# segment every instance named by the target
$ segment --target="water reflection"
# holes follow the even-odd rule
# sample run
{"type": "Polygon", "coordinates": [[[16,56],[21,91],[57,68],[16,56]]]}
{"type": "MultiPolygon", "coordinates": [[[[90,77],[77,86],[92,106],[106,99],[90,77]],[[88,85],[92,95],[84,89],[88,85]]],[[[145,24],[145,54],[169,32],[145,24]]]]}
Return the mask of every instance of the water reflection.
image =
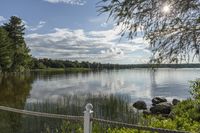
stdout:
{"type": "MultiPolygon", "coordinates": [[[[31,90],[31,86],[33,82],[33,77],[29,74],[27,75],[17,75],[13,76],[9,75],[0,76],[0,105],[2,105],[12,107],[19,108],[23,109],[26,103],[26,99],[28,98],[30,90],[31,90]]],[[[21,115],[0,111],[0,127],[1,133],[13,133],[18,130],[21,129],[22,125],[21,121],[21,115]]]]}
{"type": "Polygon", "coordinates": [[[136,100],[141,99],[148,101],[155,96],[164,96],[170,98],[174,98],[174,97],[182,99],[189,97],[189,85],[188,81],[196,79],[200,74],[200,69],[177,69],[179,70],[171,69],[159,69],[155,71],[150,70],[146,69],[136,69],[132,70],[122,70],[102,71],[82,73],[71,73],[49,72],[34,72],[30,74],[22,75],[8,76],[0,76],[0,105],[7,105],[13,107],[23,108],[25,103],[49,100],[53,101],[66,95],[80,95],[89,93],[94,95],[105,94],[129,95],[132,102],[136,100]]]}
{"type": "Polygon", "coordinates": [[[33,76],[30,75],[30,74],[27,74],[23,75],[17,75],[13,76],[13,75],[0,76],[0,105],[4,105],[12,107],[21,108],[23,108],[25,104],[27,98],[28,98],[30,90],[32,89],[32,84],[34,80],[33,76]]]}
{"type": "Polygon", "coordinates": [[[89,93],[98,95],[99,94],[115,94],[130,95],[133,102],[138,99],[142,99],[147,101],[155,96],[164,96],[168,98],[177,98],[184,99],[189,97],[189,85],[188,81],[196,79],[200,74],[200,70],[198,69],[195,70],[191,69],[177,69],[179,70],[171,69],[160,69],[156,71],[145,69],[135,69],[133,70],[118,70],[95,72],[86,73],[68,74],[52,74],[50,75],[46,74],[42,74],[36,75],[36,79],[32,85],[32,89],[30,93],[30,97],[27,102],[30,102],[47,99],[55,99],[64,95],[69,94],[73,95],[74,94],[79,94],[85,93],[85,94],[89,93]]]}

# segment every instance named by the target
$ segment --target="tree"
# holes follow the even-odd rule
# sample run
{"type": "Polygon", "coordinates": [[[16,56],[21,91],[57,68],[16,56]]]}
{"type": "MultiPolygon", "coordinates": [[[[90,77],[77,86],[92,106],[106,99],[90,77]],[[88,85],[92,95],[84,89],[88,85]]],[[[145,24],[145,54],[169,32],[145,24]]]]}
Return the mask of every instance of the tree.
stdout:
{"type": "Polygon", "coordinates": [[[15,16],[12,16],[10,19],[9,23],[4,24],[3,28],[8,32],[8,35],[9,37],[12,41],[11,50],[12,48],[12,65],[11,67],[12,71],[23,71],[28,68],[29,65],[31,61],[31,56],[29,54],[30,51],[25,42],[24,36],[25,32],[24,34],[25,26],[23,24],[21,19],[15,16]]]}
{"type": "Polygon", "coordinates": [[[11,44],[10,38],[8,38],[8,34],[4,29],[0,27],[0,71],[4,71],[3,72],[7,70],[7,68],[8,70],[11,64],[11,52],[10,48],[11,44]]]}
{"type": "Polygon", "coordinates": [[[122,26],[122,36],[127,35],[131,40],[139,31],[143,31],[143,37],[149,41],[153,54],[152,62],[163,63],[169,62],[169,63],[185,61],[188,62],[192,59],[199,57],[200,62],[200,1],[198,0],[101,0],[98,4],[99,10],[97,10],[101,13],[109,13],[109,18],[113,18],[117,24],[122,26]]]}

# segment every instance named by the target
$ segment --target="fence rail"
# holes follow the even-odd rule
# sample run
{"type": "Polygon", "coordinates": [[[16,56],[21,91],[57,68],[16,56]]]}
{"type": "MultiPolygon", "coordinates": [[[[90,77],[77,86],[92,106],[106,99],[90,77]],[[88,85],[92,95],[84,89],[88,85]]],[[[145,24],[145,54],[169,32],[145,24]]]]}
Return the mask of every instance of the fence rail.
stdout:
{"type": "Polygon", "coordinates": [[[76,116],[66,115],[54,114],[39,112],[24,110],[14,108],[2,106],[0,106],[0,110],[11,112],[12,112],[25,115],[40,117],[52,118],[61,119],[68,120],[83,121],[83,116],[76,116]]]}
{"type": "Polygon", "coordinates": [[[173,130],[164,129],[160,128],[156,128],[144,126],[132,124],[125,123],[121,122],[106,120],[97,118],[93,118],[92,116],[93,113],[92,108],[93,108],[91,104],[87,104],[86,107],[86,111],[84,112],[84,116],[76,116],[66,115],[54,114],[39,112],[24,110],[9,107],[1,106],[0,105],[0,110],[10,112],[17,113],[25,115],[40,117],[52,118],[68,120],[77,121],[83,121],[84,123],[84,133],[92,133],[92,122],[102,123],[105,124],[109,124],[113,127],[129,128],[138,130],[154,132],[163,133],[189,133],[189,132],[173,130]]]}

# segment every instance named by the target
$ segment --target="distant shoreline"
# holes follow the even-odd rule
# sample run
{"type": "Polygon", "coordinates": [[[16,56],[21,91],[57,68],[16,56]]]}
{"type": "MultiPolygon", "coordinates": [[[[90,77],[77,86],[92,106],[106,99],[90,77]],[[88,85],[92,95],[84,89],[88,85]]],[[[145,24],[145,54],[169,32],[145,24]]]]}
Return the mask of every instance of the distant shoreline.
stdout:
{"type": "Polygon", "coordinates": [[[96,69],[88,68],[79,68],[75,67],[74,69],[73,67],[67,68],[50,68],[36,69],[32,69],[29,71],[34,72],[87,72],[97,70],[112,70],[129,69],[141,69],[139,68],[144,69],[142,68],[146,69],[150,69],[165,68],[179,69],[186,68],[200,68],[200,64],[158,64],[160,65],[156,64],[152,65],[153,64],[144,64],[128,65],[117,65],[117,67],[115,67],[115,64],[109,64],[113,66],[112,68],[100,68],[96,69]]]}
{"type": "MultiPolygon", "coordinates": [[[[125,65],[113,64],[109,64],[110,67],[108,68],[109,67],[95,68],[91,68],[77,67],[61,68],[50,68],[36,69],[32,69],[29,71],[49,71],[66,72],[83,72],[95,70],[112,70],[127,69],[144,68],[152,69],[161,68],[172,68],[176,69],[187,68],[200,68],[200,64],[139,64],[125,65]]],[[[104,65],[108,66],[108,64],[101,64],[104,65]]]]}
{"type": "MultiPolygon", "coordinates": [[[[102,67],[85,68],[83,67],[75,67],[57,68],[48,68],[34,69],[30,69],[23,72],[3,72],[4,74],[13,73],[18,73],[35,72],[66,72],[71,73],[86,72],[102,70],[112,70],[129,69],[150,69],[169,68],[173,69],[192,68],[200,68],[200,64],[136,64],[128,65],[110,64],[102,64],[101,63],[102,67]]],[[[0,72],[1,75],[3,73],[1,72],[0,72]]]]}
{"type": "Polygon", "coordinates": [[[33,69],[29,71],[34,72],[43,72],[41,71],[48,72],[84,72],[91,71],[91,69],[85,68],[46,68],[44,69],[33,69]]]}
{"type": "Polygon", "coordinates": [[[63,70],[70,71],[83,71],[96,70],[109,69],[107,70],[112,69],[124,69],[141,68],[200,68],[200,63],[198,64],[101,64],[101,67],[90,67],[92,68],[86,67],[71,67],[67,68],[69,67],[63,68],[50,68],[34,69],[31,70],[35,71],[41,70],[44,71],[50,71],[54,70],[59,71],[65,71],[63,70]]]}
{"type": "Polygon", "coordinates": [[[196,63],[198,64],[140,64],[126,65],[129,66],[131,68],[200,68],[200,63],[196,63]]]}

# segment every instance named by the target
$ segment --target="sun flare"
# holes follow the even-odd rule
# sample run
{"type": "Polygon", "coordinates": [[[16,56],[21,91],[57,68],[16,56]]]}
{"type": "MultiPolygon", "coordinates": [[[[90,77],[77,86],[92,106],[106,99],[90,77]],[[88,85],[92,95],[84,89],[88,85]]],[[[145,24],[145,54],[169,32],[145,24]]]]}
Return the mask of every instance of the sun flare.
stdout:
{"type": "Polygon", "coordinates": [[[165,13],[169,13],[170,11],[170,6],[168,5],[164,5],[162,11],[165,13]]]}

